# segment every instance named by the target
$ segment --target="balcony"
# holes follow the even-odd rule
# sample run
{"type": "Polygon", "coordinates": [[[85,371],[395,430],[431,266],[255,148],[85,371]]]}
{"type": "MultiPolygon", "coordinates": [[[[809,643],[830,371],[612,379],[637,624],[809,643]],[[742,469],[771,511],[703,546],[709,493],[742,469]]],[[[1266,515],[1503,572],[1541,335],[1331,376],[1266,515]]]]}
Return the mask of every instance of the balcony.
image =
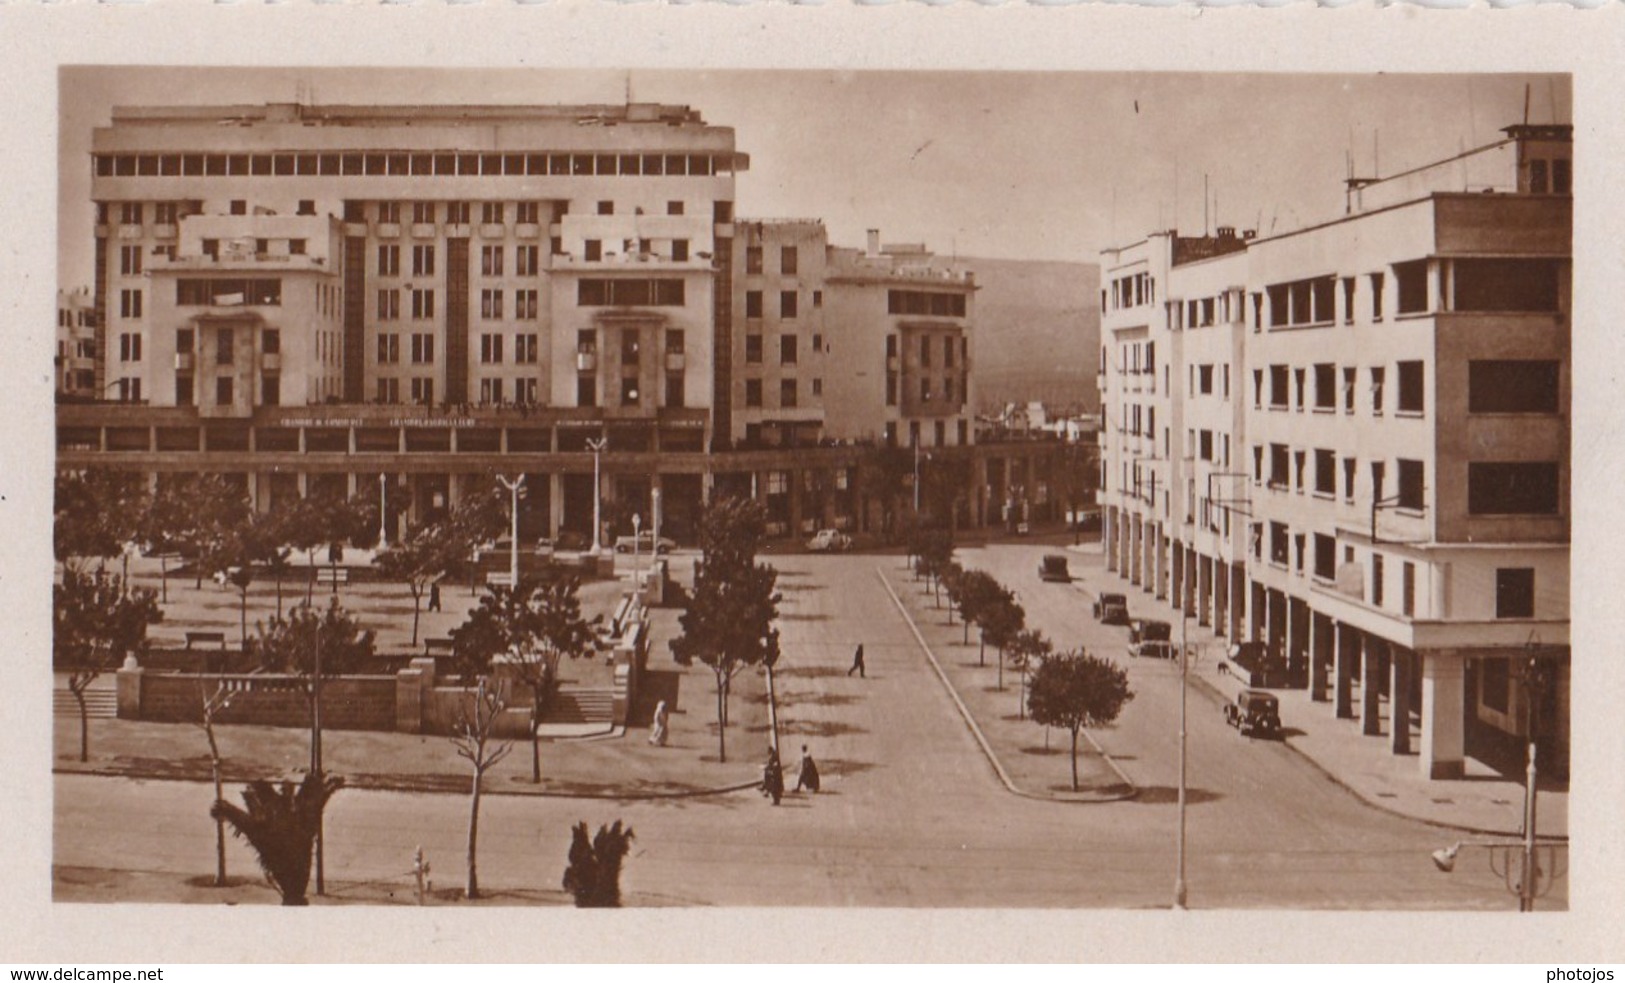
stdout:
{"type": "Polygon", "coordinates": [[[522,223],[515,225],[515,237],[522,239],[536,239],[540,237],[540,226],[535,223],[522,223]]]}
{"type": "Polygon", "coordinates": [[[578,372],[591,372],[596,371],[598,364],[597,353],[593,351],[582,351],[577,353],[576,358],[576,366],[578,372]]]}
{"type": "Polygon", "coordinates": [[[374,235],[379,238],[389,238],[391,239],[400,237],[401,227],[399,223],[381,223],[376,224],[374,231],[374,235]]]}
{"type": "Polygon", "coordinates": [[[505,225],[500,223],[482,223],[479,227],[479,233],[481,237],[491,239],[507,237],[507,229],[505,225]]]}
{"type": "Polygon", "coordinates": [[[175,355],[174,367],[177,372],[190,372],[194,371],[195,365],[195,354],[190,352],[182,352],[175,355]]]}
{"type": "Polygon", "coordinates": [[[263,371],[280,371],[282,364],[280,352],[267,352],[261,354],[260,361],[260,366],[263,371]]]}

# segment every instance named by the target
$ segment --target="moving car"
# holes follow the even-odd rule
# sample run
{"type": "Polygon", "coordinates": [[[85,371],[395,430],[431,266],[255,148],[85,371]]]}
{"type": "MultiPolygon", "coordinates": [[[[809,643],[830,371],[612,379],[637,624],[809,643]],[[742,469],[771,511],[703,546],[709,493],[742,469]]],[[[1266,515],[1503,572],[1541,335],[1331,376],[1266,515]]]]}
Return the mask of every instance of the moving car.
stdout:
{"type": "Polygon", "coordinates": [[[1051,582],[1071,582],[1067,557],[1056,554],[1047,554],[1042,557],[1038,570],[1040,580],[1051,582]]]}
{"type": "Polygon", "coordinates": [[[1126,596],[1120,593],[1101,593],[1093,604],[1093,614],[1096,619],[1106,624],[1129,624],[1129,617],[1126,596]]]}
{"type": "MultiPolygon", "coordinates": [[[[636,537],[630,536],[621,536],[617,538],[614,548],[617,553],[628,554],[634,552],[634,542],[639,553],[648,553],[656,544],[652,532],[640,532],[636,537]]],[[[665,537],[660,537],[658,544],[658,553],[662,555],[668,553],[676,546],[675,542],[665,537]]]]}
{"type": "Polygon", "coordinates": [[[1129,655],[1138,658],[1157,658],[1175,660],[1178,656],[1178,650],[1175,644],[1166,640],[1143,640],[1129,644],[1129,655]]]}
{"type": "Polygon", "coordinates": [[[1281,731],[1277,696],[1248,688],[1239,692],[1233,700],[1225,705],[1224,712],[1226,723],[1237,729],[1239,733],[1251,737],[1261,736],[1278,737],[1281,731]]]}
{"type": "Polygon", "coordinates": [[[836,551],[843,551],[851,547],[851,537],[835,529],[826,528],[818,531],[807,543],[807,549],[817,552],[836,551]]]}
{"type": "Polygon", "coordinates": [[[1219,672],[1236,676],[1245,686],[1261,688],[1278,688],[1292,685],[1288,665],[1284,656],[1271,651],[1264,642],[1242,642],[1231,646],[1224,661],[1220,663],[1219,672]]]}
{"type": "Polygon", "coordinates": [[[1173,659],[1177,657],[1178,651],[1171,641],[1171,625],[1167,622],[1143,619],[1138,619],[1130,623],[1129,651],[1132,656],[1173,659]]]}

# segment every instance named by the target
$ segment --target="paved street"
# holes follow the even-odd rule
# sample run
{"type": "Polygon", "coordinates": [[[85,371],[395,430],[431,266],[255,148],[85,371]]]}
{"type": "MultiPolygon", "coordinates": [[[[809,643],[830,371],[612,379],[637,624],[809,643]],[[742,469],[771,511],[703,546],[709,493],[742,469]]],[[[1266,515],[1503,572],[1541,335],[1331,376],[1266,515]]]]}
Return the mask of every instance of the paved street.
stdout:
{"type": "MultiPolygon", "coordinates": [[[[780,557],[784,659],[778,680],[787,769],[805,740],[821,763],[827,783],[819,796],[789,796],[777,810],[753,793],[633,802],[487,797],[480,830],[482,882],[489,890],[556,890],[572,824],[626,819],[638,833],[622,884],[633,904],[1160,907],[1170,903],[1174,876],[1178,682],[1172,665],[1136,663],[1129,668],[1136,695],[1118,726],[1097,736],[1143,790],[1137,800],[1106,804],[1046,803],[1012,795],[1000,784],[875,571],[899,557],[780,557]],[[853,646],[866,646],[868,679],[846,676],[853,646]]],[[[1212,701],[1193,690],[1190,705],[1189,901],[1193,907],[1425,908],[1508,909],[1514,901],[1481,864],[1463,864],[1451,877],[1434,872],[1427,853],[1453,837],[1368,808],[1278,742],[1247,742],[1225,727],[1212,701]]],[[[213,842],[202,816],[211,793],[205,785],[58,775],[56,862],[61,867],[135,868],[187,877],[211,871],[213,842]]],[[[407,885],[412,849],[424,845],[441,886],[459,883],[468,805],[462,796],[346,790],[328,810],[328,871],[340,894],[359,881],[407,885]]],[[[1030,620],[1058,642],[1112,655],[1122,651],[1123,631],[1092,624],[1085,596],[1067,585],[1039,583],[1034,571],[1041,549],[1029,545],[963,551],[966,563],[986,567],[1019,591],[1030,620]]],[[[730,728],[730,749],[754,761],[765,734],[730,728]]],[[[235,870],[251,869],[245,849],[233,843],[235,870]]],[[[687,693],[684,699],[697,708],[703,694],[687,693]]]]}

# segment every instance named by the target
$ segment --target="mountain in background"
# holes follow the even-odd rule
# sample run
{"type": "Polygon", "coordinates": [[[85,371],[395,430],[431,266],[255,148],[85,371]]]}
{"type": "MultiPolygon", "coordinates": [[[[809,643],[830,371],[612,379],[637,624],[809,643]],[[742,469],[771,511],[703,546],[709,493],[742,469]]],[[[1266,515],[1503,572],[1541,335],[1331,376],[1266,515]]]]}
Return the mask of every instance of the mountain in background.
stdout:
{"type": "Polygon", "coordinates": [[[1099,358],[1100,318],[1098,303],[1100,272],[1098,265],[1085,263],[974,258],[960,257],[955,265],[973,271],[979,288],[974,303],[977,407],[980,412],[996,409],[1010,402],[1041,401],[1054,408],[1072,406],[1091,411],[1099,408],[1096,373],[1099,358]]]}

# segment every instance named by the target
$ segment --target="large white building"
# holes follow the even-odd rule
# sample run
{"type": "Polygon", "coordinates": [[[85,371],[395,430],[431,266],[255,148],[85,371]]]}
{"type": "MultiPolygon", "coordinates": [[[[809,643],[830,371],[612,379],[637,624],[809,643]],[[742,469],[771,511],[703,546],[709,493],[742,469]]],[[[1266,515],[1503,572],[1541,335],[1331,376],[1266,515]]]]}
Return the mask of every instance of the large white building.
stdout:
{"type": "Polygon", "coordinates": [[[1231,640],[1260,640],[1285,657],[1297,685],[1401,754],[1416,753],[1429,777],[1460,776],[1466,754],[1503,759],[1532,725],[1549,764],[1565,769],[1568,745],[1571,128],[1522,125],[1494,144],[1388,179],[1351,179],[1345,216],[1264,238],[1223,229],[1213,238],[1166,232],[1106,253],[1102,297],[1102,487],[1108,564],[1131,582],[1172,601],[1231,640]]]}

